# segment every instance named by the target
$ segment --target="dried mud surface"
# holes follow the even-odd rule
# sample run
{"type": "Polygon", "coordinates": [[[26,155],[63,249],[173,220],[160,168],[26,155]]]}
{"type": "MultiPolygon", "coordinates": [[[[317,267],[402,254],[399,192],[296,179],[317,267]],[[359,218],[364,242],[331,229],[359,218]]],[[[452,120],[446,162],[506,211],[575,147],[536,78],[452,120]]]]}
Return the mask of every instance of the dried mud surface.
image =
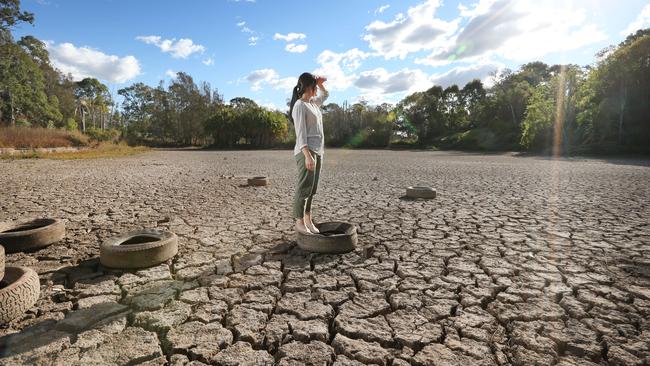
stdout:
{"type": "Polygon", "coordinates": [[[35,252],[7,254],[6,264],[28,266],[39,272],[42,293],[36,305],[21,317],[0,328],[0,364],[59,365],[340,365],[650,365],[650,170],[648,161],[573,159],[556,161],[544,158],[438,152],[327,150],[320,185],[314,204],[315,221],[345,220],[359,228],[359,248],[344,255],[309,254],[296,247],[290,214],[296,167],[290,151],[156,151],[128,158],[78,161],[22,160],[0,162],[0,221],[34,217],[54,217],[66,220],[67,234],[63,241],[35,252]],[[156,228],[173,231],[180,237],[177,257],[156,267],[135,271],[112,270],[99,265],[99,244],[113,235],[140,228],[156,228]],[[407,186],[426,184],[438,189],[434,200],[409,200],[403,197],[407,186]],[[267,187],[245,187],[247,176],[268,175],[267,187]]]}

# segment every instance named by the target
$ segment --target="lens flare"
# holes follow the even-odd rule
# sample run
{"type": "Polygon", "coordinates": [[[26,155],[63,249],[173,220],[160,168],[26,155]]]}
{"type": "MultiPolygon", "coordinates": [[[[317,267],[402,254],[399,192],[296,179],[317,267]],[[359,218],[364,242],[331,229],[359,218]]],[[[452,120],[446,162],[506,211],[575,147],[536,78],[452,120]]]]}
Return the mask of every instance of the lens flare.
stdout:
{"type": "MultiPolygon", "coordinates": [[[[563,132],[565,111],[566,79],[566,66],[561,65],[558,77],[556,96],[556,107],[553,128],[553,139],[551,165],[551,177],[549,199],[549,208],[548,231],[555,231],[558,224],[558,206],[560,190],[560,178],[559,159],[562,153],[563,132]]],[[[548,259],[552,261],[555,260],[554,254],[556,254],[554,241],[559,240],[549,233],[548,240],[550,253],[548,259]]]]}
{"type": "Polygon", "coordinates": [[[553,134],[553,154],[554,158],[558,158],[562,154],[563,138],[564,120],[566,85],[566,66],[562,65],[560,68],[560,72],[558,76],[558,80],[556,100],[556,107],[553,134]]]}

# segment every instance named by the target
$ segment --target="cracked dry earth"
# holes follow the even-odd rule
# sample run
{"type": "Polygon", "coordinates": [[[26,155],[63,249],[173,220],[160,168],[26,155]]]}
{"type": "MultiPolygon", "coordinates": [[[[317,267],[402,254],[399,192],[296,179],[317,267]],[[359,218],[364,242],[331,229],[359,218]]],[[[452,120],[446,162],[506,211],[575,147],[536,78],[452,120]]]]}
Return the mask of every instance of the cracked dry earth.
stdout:
{"type": "Polygon", "coordinates": [[[61,242],[33,253],[8,254],[6,264],[33,267],[41,278],[41,299],[24,316],[0,328],[0,364],[7,365],[369,365],[650,365],[650,170],[648,161],[550,160],[545,158],[431,152],[330,150],[325,154],[322,184],[314,203],[316,220],[347,220],[359,227],[359,248],[345,255],[306,254],[295,245],[290,206],[296,170],[290,151],[156,151],[133,157],[110,160],[60,161],[36,160],[0,161],[0,220],[47,216],[66,219],[67,237],[61,242]],[[179,237],[179,255],[165,264],[138,271],[121,271],[104,268],[98,263],[99,243],[116,234],[140,228],[156,228],[174,231],[179,237]],[[433,201],[401,199],[407,185],[432,184],[439,192],[433,201]],[[269,175],[268,187],[244,187],[245,176],[269,175]]]}

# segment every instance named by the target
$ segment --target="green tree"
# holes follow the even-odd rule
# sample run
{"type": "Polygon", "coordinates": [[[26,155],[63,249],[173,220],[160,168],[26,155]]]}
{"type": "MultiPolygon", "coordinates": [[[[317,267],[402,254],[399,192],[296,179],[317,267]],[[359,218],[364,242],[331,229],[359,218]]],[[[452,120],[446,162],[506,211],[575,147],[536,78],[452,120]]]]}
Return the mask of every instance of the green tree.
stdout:
{"type": "Polygon", "coordinates": [[[204,122],[204,128],[212,139],[213,146],[221,147],[232,147],[238,139],[238,137],[233,128],[235,111],[231,105],[222,105],[206,120],[204,122]]]}
{"type": "Polygon", "coordinates": [[[534,88],[526,110],[526,115],[522,125],[521,145],[527,149],[551,149],[555,155],[568,152],[570,146],[576,144],[574,133],[576,129],[577,108],[579,97],[579,90],[584,81],[584,72],[580,67],[573,65],[558,65],[549,82],[540,83],[534,88]]]}
{"type": "Polygon", "coordinates": [[[90,116],[93,128],[98,128],[97,124],[99,124],[99,128],[104,129],[108,120],[110,117],[109,108],[113,103],[108,87],[95,78],[85,78],[76,83],[75,94],[80,106],[79,108],[82,115],[82,130],[86,130],[85,112],[82,108],[86,107],[90,116]]]}
{"type": "Polygon", "coordinates": [[[142,83],[137,83],[125,88],[118,89],[118,95],[123,96],[122,107],[122,115],[124,123],[126,127],[128,137],[139,140],[150,138],[150,133],[149,131],[152,120],[153,103],[154,97],[152,88],[142,83]]]}
{"type": "Polygon", "coordinates": [[[630,35],[618,46],[607,48],[598,54],[599,60],[595,66],[589,70],[589,74],[579,91],[577,120],[584,143],[592,149],[609,149],[613,146],[617,146],[617,150],[650,151],[647,146],[650,139],[650,126],[647,119],[650,114],[650,87],[650,29],[642,29],[630,35]]]}
{"type": "Polygon", "coordinates": [[[75,83],[68,77],[63,75],[54,68],[50,62],[49,55],[43,42],[32,36],[25,36],[20,39],[18,43],[37,65],[41,70],[43,76],[44,86],[44,91],[49,97],[57,102],[57,107],[62,115],[61,122],[68,118],[74,117],[77,101],[75,95],[75,83]]]}
{"type": "Polygon", "coordinates": [[[7,121],[14,126],[18,118],[26,120],[32,125],[47,126],[49,122],[60,123],[62,116],[58,108],[58,98],[50,97],[45,93],[43,74],[36,62],[18,45],[11,43],[0,46],[0,92],[2,97],[0,103],[0,120],[7,121]]]}
{"type": "Polygon", "coordinates": [[[20,0],[0,0],[0,45],[13,42],[10,32],[11,28],[17,24],[23,22],[33,24],[34,20],[34,14],[20,10],[20,0]]]}
{"type": "Polygon", "coordinates": [[[553,94],[549,85],[543,84],[534,88],[527,107],[525,117],[522,128],[521,145],[527,149],[539,149],[550,144],[551,130],[553,125],[554,107],[553,94]]]}
{"type": "Polygon", "coordinates": [[[463,97],[464,107],[467,114],[467,127],[471,128],[475,128],[479,126],[483,120],[487,118],[485,111],[487,93],[481,81],[476,79],[465,85],[461,91],[463,97]]]}

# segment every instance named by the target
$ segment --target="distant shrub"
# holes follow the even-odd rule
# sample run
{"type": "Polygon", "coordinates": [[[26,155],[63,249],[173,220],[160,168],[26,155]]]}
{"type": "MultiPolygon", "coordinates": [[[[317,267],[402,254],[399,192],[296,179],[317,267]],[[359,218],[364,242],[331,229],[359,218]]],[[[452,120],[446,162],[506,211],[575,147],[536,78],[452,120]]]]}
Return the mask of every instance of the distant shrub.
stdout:
{"type": "Polygon", "coordinates": [[[31,124],[26,118],[22,117],[18,117],[17,119],[16,117],[16,127],[30,127],[31,125],[31,124]]]}
{"type": "Polygon", "coordinates": [[[65,122],[64,126],[63,126],[65,130],[70,131],[77,131],[78,129],[78,125],[75,119],[73,118],[68,118],[65,122]]]}
{"type": "Polygon", "coordinates": [[[90,143],[89,139],[87,136],[76,130],[72,131],[67,132],[67,139],[71,142],[73,146],[88,146],[90,143]]]}
{"type": "Polygon", "coordinates": [[[396,139],[391,141],[388,147],[392,149],[415,149],[420,147],[418,144],[417,139],[396,139]]]}
{"type": "Polygon", "coordinates": [[[475,150],[493,150],[498,147],[498,142],[496,136],[491,130],[483,128],[479,128],[456,133],[442,138],[441,137],[440,142],[441,147],[448,149],[475,150]]]}
{"type": "Polygon", "coordinates": [[[113,129],[108,129],[104,130],[96,128],[90,128],[86,130],[86,134],[91,140],[99,142],[118,142],[121,134],[119,130],[113,129]]]}

